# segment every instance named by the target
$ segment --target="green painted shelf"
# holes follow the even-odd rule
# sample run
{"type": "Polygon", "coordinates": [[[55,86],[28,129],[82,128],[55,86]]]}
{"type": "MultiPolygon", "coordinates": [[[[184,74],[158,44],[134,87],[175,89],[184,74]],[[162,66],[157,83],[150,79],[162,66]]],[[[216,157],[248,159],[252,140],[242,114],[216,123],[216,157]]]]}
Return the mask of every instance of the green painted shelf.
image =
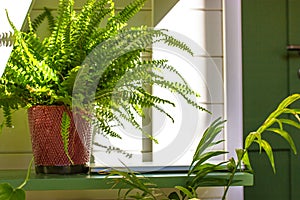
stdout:
{"type": "MultiPolygon", "coordinates": [[[[36,174],[33,171],[27,184],[24,188],[26,190],[85,190],[104,189],[108,189],[112,187],[113,178],[119,178],[117,177],[110,177],[109,179],[105,179],[106,175],[93,174],[87,175],[88,174],[65,175],[56,175],[52,174],[48,175],[40,174],[36,174]]],[[[157,184],[158,187],[165,188],[169,188],[173,187],[177,185],[184,185],[187,179],[186,173],[152,173],[143,175],[147,177],[152,181],[157,184]]],[[[0,183],[6,182],[10,184],[15,187],[20,185],[23,181],[26,175],[26,170],[0,170],[0,183]]],[[[235,174],[234,181],[234,186],[249,186],[253,185],[253,174],[248,173],[244,172],[239,172],[235,174]]],[[[207,175],[205,178],[208,182],[212,178],[225,178],[231,175],[227,172],[215,172],[207,175]]],[[[206,186],[224,186],[222,185],[217,185],[213,183],[206,182],[201,185],[206,186]]]]}

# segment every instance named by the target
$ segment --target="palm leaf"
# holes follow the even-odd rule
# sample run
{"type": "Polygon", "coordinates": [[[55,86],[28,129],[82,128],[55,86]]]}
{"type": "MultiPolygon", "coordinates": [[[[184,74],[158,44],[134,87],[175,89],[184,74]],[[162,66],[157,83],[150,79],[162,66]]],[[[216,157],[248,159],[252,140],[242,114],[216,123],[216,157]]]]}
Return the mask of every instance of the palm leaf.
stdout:
{"type": "Polygon", "coordinates": [[[267,155],[269,159],[271,165],[274,172],[274,173],[276,172],[274,158],[272,148],[270,144],[266,141],[264,140],[259,141],[261,142],[257,142],[260,146],[261,147],[263,148],[267,155]]]}
{"type": "Polygon", "coordinates": [[[294,121],[290,119],[279,119],[279,120],[281,123],[290,125],[298,129],[300,129],[300,123],[294,121]]]}
{"type": "Polygon", "coordinates": [[[206,149],[217,143],[212,143],[221,131],[225,122],[226,121],[221,121],[221,118],[218,118],[206,129],[198,145],[194,154],[193,159],[191,165],[192,166],[198,159],[203,153],[206,149]]]}
{"type": "MultiPolygon", "coordinates": [[[[120,184],[125,184],[127,189],[123,197],[123,199],[127,199],[127,196],[132,197],[144,197],[141,199],[145,199],[149,198],[152,199],[156,199],[157,196],[161,196],[163,194],[159,192],[159,191],[156,185],[157,184],[152,183],[149,179],[136,172],[134,172],[128,169],[130,171],[122,171],[112,170],[107,177],[107,178],[113,176],[121,176],[121,178],[119,178],[115,179],[115,183],[112,188],[118,187],[116,186],[120,184]],[[140,193],[133,195],[130,193],[134,190],[132,189],[137,189],[140,193]]],[[[119,189],[119,197],[120,199],[122,189],[123,188],[119,189]]]]}
{"type": "Polygon", "coordinates": [[[295,155],[296,153],[297,155],[297,152],[296,147],[292,138],[288,133],[287,131],[281,129],[275,128],[268,128],[267,130],[278,134],[286,140],[289,144],[295,155]]]}

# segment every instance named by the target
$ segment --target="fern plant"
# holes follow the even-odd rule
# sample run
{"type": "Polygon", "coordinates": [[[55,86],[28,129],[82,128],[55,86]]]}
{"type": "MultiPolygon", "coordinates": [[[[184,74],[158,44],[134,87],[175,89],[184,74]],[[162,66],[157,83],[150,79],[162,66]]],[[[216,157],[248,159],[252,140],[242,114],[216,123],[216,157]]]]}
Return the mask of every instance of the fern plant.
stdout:
{"type": "Polygon", "coordinates": [[[158,106],[161,103],[173,105],[170,101],[151,94],[144,86],[150,86],[157,85],[179,94],[190,104],[198,109],[205,110],[193,99],[199,95],[192,90],[174,67],[170,66],[166,60],[141,60],[141,54],[151,52],[151,44],[162,41],[168,45],[176,47],[191,54],[193,53],[186,44],[170,36],[163,30],[155,30],[144,27],[127,28],[127,22],[144,6],[145,0],[134,0],[119,12],[115,12],[114,0],[88,0],[79,12],[74,10],[74,0],[60,0],[56,18],[46,7],[44,12],[33,21],[29,20],[29,27],[27,31],[18,31],[10,20],[8,15],[8,19],[14,31],[14,48],[4,73],[0,81],[0,106],[5,112],[5,124],[11,127],[11,111],[23,108],[29,108],[35,105],[64,105],[70,108],[78,107],[91,110],[91,119],[96,119],[94,123],[105,135],[120,137],[112,128],[112,122],[121,126],[125,120],[138,129],[143,131],[135,116],[144,116],[143,109],[153,107],[164,113],[172,119],[171,115],[158,106]],[[48,20],[50,34],[41,40],[35,30],[44,19],[48,20]],[[162,75],[163,70],[171,72],[180,78],[181,82],[173,82],[164,79],[162,75]]]}

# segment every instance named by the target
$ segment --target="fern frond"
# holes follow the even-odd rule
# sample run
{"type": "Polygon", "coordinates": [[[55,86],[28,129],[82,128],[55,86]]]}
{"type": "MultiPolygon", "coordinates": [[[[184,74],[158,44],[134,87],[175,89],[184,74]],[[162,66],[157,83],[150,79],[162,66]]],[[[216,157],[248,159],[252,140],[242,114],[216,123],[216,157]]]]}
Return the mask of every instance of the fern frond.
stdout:
{"type": "Polygon", "coordinates": [[[45,57],[47,53],[47,49],[40,41],[39,37],[33,33],[28,33],[30,34],[22,34],[22,38],[28,46],[28,47],[37,59],[41,61],[41,60],[45,59],[45,57]]]}
{"type": "Polygon", "coordinates": [[[12,46],[14,43],[15,38],[13,33],[11,32],[6,32],[4,33],[0,33],[0,47],[5,46],[5,47],[12,46]]]}
{"type": "Polygon", "coordinates": [[[46,42],[47,42],[49,58],[48,58],[51,62],[51,67],[56,70],[62,72],[62,73],[67,72],[69,66],[72,61],[69,59],[69,55],[70,55],[72,51],[69,47],[70,43],[67,42],[70,41],[70,35],[71,23],[75,14],[75,11],[73,10],[74,0],[60,0],[59,2],[58,15],[57,19],[55,21],[55,27],[52,32],[49,38],[46,42]]]}
{"type": "Polygon", "coordinates": [[[27,84],[27,83],[31,85],[35,83],[38,85],[43,86],[49,84],[49,82],[56,82],[58,78],[55,71],[49,67],[46,62],[42,60],[45,52],[46,51],[42,45],[38,40],[35,35],[28,34],[24,36],[23,33],[16,31],[16,42],[15,49],[22,49],[26,54],[22,54],[14,53],[18,51],[13,51],[11,58],[13,70],[17,70],[18,72],[13,74],[17,77],[13,77],[18,79],[19,74],[23,74],[20,78],[24,78],[28,73],[28,81],[24,83],[24,80],[20,80],[21,85],[27,84]],[[19,63],[22,66],[18,66],[19,63]],[[32,71],[29,70],[32,69],[32,71]]]}
{"type": "Polygon", "coordinates": [[[41,13],[36,17],[35,17],[33,21],[29,20],[30,24],[29,28],[30,32],[36,32],[37,28],[41,25],[44,20],[47,19],[48,23],[49,26],[48,26],[51,33],[53,31],[54,23],[54,18],[52,14],[51,13],[50,9],[49,9],[45,7],[44,6],[44,11],[41,13]]]}
{"type": "Polygon", "coordinates": [[[72,33],[74,47],[81,47],[84,51],[88,52],[91,50],[89,47],[91,43],[98,43],[104,40],[104,38],[100,30],[99,25],[103,20],[111,11],[111,10],[108,6],[108,1],[106,0],[89,0],[84,6],[81,11],[76,20],[74,23],[75,23],[74,29],[72,33]],[[98,39],[97,41],[97,38],[101,38],[100,40],[98,39]]]}
{"type": "Polygon", "coordinates": [[[153,105],[154,108],[160,112],[166,115],[172,122],[173,124],[175,121],[173,117],[172,117],[170,113],[166,112],[165,110],[160,107],[156,105],[153,105]]]}
{"type": "Polygon", "coordinates": [[[69,147],[69,134],[70,134],[69,130],[71,121],[69,115],[68,116],[67,112],[64,112],[62,116],[61,127],[61,135],[63,143],[64,151],[69,160],[72,165],[74,165],[74,163],[69,154],[68,145],[69,147]]]}
{"type": "Polygon", "coordinates": [[[107,24],[113,30],[117,31],[121,29],[126,26],[128,21],[137,13],[139,12],[144,5],[146,1],[147,0],[137,0],[127,5],[125,8],[110,19],[109,20],[107,24]]]}
{"type": "Polygon", "coordinates": [[[11,111],[10,107],[6,106],[4,106],[3,109],[3,114],[5,119],[5,123],[6,127],[12,127],[12,120],[11,111]]]}

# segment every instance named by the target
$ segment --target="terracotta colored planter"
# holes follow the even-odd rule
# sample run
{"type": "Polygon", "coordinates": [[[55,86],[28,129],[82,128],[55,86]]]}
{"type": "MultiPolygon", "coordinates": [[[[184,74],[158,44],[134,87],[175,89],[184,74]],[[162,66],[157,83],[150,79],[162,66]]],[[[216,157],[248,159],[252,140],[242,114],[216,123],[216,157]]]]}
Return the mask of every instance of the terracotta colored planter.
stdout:
{"type": "Polygon", "coordinates": [[[34,106],[28,109],[28,114],[29,126],[31,135],[32,147],[36,169],[36,173],[56,173],[60,174],[81,173],[86,173],[88,170],[87,163],[89,162],[90,156],[91,128],[89,123],[82,118],[80,114],[72,115],[72,112],[64,106],[34,106]],[[69,139],[68,152],[74,164],[72,165],[64,150],[61,134],[61,126],[62,116],[64,112],[67,112],[71,120],[69,131],[69,139]]]}

